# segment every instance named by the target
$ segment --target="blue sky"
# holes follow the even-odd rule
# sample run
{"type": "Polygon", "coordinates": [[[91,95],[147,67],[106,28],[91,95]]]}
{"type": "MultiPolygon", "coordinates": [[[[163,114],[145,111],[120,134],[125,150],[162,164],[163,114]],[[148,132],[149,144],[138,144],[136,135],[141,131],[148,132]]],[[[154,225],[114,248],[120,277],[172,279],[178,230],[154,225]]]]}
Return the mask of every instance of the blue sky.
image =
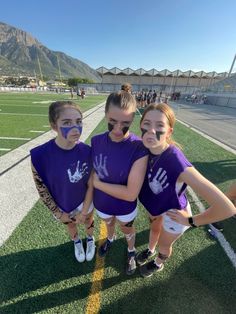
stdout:
{"type": "Polygon", "coordinates": [[[127,67],[134,69],[143,68],[147,70],[154,68],[158,70],[168,69],[172,71],[178,69],[185,71],[191,69],[195,71],[202,70],[209,72],[214,71],[220,72],[229,71],[236,49],[236,0],[230,0],[137,0],[43,0],[37,1],[12,0],[8,1],[1,1],[0,14],[0,21],[16,27],[28,32],[44,45],[53,50],[63,52],[86,63],[95,69],[101,66],[109,68],[116,67],[123,69],[127,67]]]}

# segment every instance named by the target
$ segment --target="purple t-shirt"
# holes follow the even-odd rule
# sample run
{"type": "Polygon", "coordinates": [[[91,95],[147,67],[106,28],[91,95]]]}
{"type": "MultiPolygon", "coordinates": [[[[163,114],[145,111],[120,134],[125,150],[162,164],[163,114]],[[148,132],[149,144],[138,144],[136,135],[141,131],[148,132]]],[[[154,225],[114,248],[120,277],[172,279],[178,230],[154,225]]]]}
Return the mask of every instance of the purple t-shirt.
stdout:
{"type": "Polygon", "coordinates": [[[185,192],[187,186],[184,182],[180,187],[177,183],[177,180],[180,174],[184,171],[186,167],[192,167],[192,165],[186,158],[181,150],[171,144],[167,150],[163,152],[160,156],[149,155],[149,160],[145,179],[141,190],[139,196],[140,201],[152,216],[157,216],[171,209],[182,209],[186,207],[187,203],[187,198],[185,192]]]}
{"type": "MultiPolygon", "coordinates": [[[[120,142],[113,142],[109,136],[109,132],[105,132],[105,133],[94,136],[91,141],[93,165],[101,181],[115,184],[126,185],[130,171],[135,161],[147,155],[148,151],[142,143],[141,139],[137,136],[131,133],[127,138],[120,142]]],[[[114,215],[126,215],[132,212],[136,208],[137,200],[131,202],[115,198],[95,188],[94,193],[94,204],[97,209],[105,214],[114,215]]]]}
{"type": "Polygon", "coordinates": [[[84,200],[87,189],[87,183],[92,169],[91,150],[90,146],[81,142],[77,143],[74,148],[67,150],[60,148],[55,142],[55,138],[42,145],[35,148],[30,151],[32,163],[57,205],[64,211],[68,213],[70,212],[80,205],[84,200]]]}

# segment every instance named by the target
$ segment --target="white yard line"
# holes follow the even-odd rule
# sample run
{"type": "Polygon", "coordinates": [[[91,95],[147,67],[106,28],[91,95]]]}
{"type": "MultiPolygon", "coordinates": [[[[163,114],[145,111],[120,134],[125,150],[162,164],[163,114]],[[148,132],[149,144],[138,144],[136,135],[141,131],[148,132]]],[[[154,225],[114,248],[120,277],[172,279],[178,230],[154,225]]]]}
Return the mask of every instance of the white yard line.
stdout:
{"type": "MultiPolygon", "coordinates": [[[[212,225],[210,225],[211,230],[213,231],[214,235],[217,239],[222,247],[226,254],[229,258],[235,268],[236,268],[236,254],[232,248],[229,243],[225,238],[223,234],[219,231],[212,225]]],[[[191,196],[191,197],[198,208],[199,212],[201,213],[205,211],[205,207],[204,206],[195,193],[190,187],[188,187],[188,191],[191,196]]]]}
{"type": "Polygon", "coordinates": [[[31,138],[25,138],[11,137],[0,137],[0,139],[7,140],[31,140],[31,138]]]}
{"type": "Polygon", "coordinates": [[[28,132],[35,133],[44,133],[46,131],[38,130],[31,130],[28,132]]]}
{"type": "Polygon", "coordinates": [[[0,115],[8,115],[23,116],[43,116],[47,117],[49,115],[45,114],[30,114],[24,113],[26,114],[18,113],[14,113],[0,112],[0,115]]]}
{"type": "Polygon", "coordinates": [[[6,148],[0,148],[0,151],[10,151],[12,149],[6,148]]]}

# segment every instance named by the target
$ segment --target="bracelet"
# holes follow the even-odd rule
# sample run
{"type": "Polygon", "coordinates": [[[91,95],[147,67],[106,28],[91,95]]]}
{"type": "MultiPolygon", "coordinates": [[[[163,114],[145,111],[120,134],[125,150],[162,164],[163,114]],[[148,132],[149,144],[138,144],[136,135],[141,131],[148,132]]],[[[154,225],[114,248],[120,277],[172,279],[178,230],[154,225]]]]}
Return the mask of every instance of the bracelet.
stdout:
{"type": "Polygon", "coordinates": [[[189,217],[188,220],[189,225],[190,225],[195,228],[197,227],[197,224],[196,226],[193,220],[193,217],[189,217]]]}
{"type": "Polygon", "coordinates": [[[57,221],[61,221],[60,220],[63,214],[63,211],[59,210],[60,216],[59,217],[55,215],[57,214],[53,214],[53,216],[57,221]]]}

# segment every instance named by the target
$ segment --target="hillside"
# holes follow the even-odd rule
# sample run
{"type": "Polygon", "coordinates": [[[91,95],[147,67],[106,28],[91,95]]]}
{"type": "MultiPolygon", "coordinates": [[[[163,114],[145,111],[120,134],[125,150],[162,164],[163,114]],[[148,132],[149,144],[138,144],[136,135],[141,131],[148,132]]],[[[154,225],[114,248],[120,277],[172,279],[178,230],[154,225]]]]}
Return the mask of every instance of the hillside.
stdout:
{"type": "Polygon", "coordinates": [[[62,52],[52,51],[42,44],[28,33],[24,31],[11,26],[4,23],[0,22],[0,75],[25,75],[34,76],[35,74],[40,77],[40,71],[39,64],[40,64],[42,75],[52,79],[59,77],[59,70],[58,61],[59,63],[62,78],[77,77],[87,78],[97,82],[101,80],[99,74],[93,69],[86,64],[79,60],[71,57],[62,52]]]}

